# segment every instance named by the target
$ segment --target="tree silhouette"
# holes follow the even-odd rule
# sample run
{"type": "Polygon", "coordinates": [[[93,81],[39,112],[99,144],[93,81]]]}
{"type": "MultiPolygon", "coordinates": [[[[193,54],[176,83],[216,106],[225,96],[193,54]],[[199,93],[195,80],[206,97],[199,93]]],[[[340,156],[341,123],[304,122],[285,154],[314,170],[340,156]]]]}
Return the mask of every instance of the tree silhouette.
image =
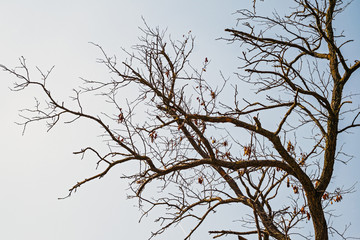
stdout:
{"type": "Polygon", "coordinates": [[[188,239],[210,214],[222,205],[245,206],[251,211],[252,216],[243,216],[241,229],[208,231],[215,238],[234,235],[241,239],[254,235],[259,239],[290,239],[294,234],[308,239],[324,240],[337,231],[326,221],[327,207],[341,201],[344,195],[353,189],[328,189],[334,173],[334,164],[336,160],[344,161],[338,145],[338,136],[358,126],[359,109],[351,102],[346,100],[344,88],[360,65],[359,61],[352,62],[343,54],[342,47],[350,42],[332,26],[336,16],[343,12],[348,3],[337,0],[293,0],[294,7],[285,16],[275,13],[271,16],[257,15],[255,9],[238,11],[239,29],[224,29],[230,35],[222,40],[241,44],[239,57],[241,66],[236,79],[221,78],[217,86],[206,80],[205,74],[211,60],[205,56],[201,67],[196,67],[189,61],[194,48],[194,38],[190,32],[177,41],[168,37],[165,31],[145,25],[142,36],[131,52],[124,50],[128,57],[120,61],[106,53],[101,46],[94,44],[102,53],[103,57],[99,62],[108,68],[112,77],[110,81],[96,81],[84,79],[84,84],[73,98],[78,106],[72,109],[53,96],[46,83],[51,71],[41,72],[42,80],[33,80],[24,58],[20,59],[20,67],[13,69],[1,65],[2,69],[19,78],[13,90],[22,90],[31,85],[38,86],[46,95],[46,108],[37,103],[35,109],[26,109],[23,113],[25,129],[28,124],[38,121],[46,121],[50,130],[65,114],[75,117],[69,123],[81,118],[96,122],[104,132],[102,137],[108,146],[108,152],[102,153],[94,147],[87,147],[75,153],[81,155],[94,154],[99,158],[98,165],[106,167],[98,174],[76,183],[69,191],[69,196],[85,183],[103,177],[116,165],[129,164],[134,167],[125,175],[145,217],[153,208],[166,208],[167,214],[158,218],[162,226],[150,236],[154,237],[182,221],[191,218],[195,223],[184,239],[188,239]],[[113,106],[113,113],[90,114],[85,111],[81,99],[82,94],[99,94],[108,98],[104,103],[113,106]],[[240,89],[247,83],[255,87],[256,101],[251,101],[243,98],[240,89]],[[306,222],[312,222],[315,236],[307,236],[297,227],[306,222]],[[133,99],[122,100],[122,92],[138,90],[133,99]],[[146,194],[146,188],[151,185],[159,186],[161,191],[146,194]],[[232,101],[227,100],[232,93],[232,101]]]}

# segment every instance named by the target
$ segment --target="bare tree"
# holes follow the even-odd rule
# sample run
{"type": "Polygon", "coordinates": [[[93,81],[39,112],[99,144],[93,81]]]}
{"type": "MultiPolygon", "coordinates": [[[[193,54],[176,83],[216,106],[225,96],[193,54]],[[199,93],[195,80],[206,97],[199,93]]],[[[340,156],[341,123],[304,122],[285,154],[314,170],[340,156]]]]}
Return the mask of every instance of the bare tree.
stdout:
{"type": "Polygon", "coordinates": [[[46,95],[46,108],[37,103],[35,109],[27,109],[24,115],[24,127],[35,121],[46,121],[50,130],[65,115],[74,116],[72,122],[81,117],[96,122],[103,130],[108,152],[102,153],[94,147],[86,147],[74,154],[95,154],[99,159],[98,165],[106,167],[98,174],[77,183],[70,189],[69,196],[85,183],[103,177],[116,165],[131,164],[137,167],[125,175],[145,217],[153,208],[164,207],[168,213],[158,218],[162,226],[150,236],[155,236],[186,219],[193,219],[196,223],[184,239],[189,239],[193,233],[220,205],[239,204],[248,208],[252,215],[241,218],[241,230],[213,230],[209,232],[215,239],[222,236],[235,235],[241,240],[253,235],[260,239],[288,239],[297,235],[306,239],[329,240],[329,234],[338,234],[345,238],[326,221],[327,207],[343,198],[351,189],[328,189],[335,171],[334,164],[336,160],[344,161],[338,143],[338,135],[360,125],[358,119],[360,112],[346,97],[343,89],[360,65],[360,61],[350,62],[342,52],[342,47],[350,41],[334,30],[333,23],[337,14],[342,13],[348,3],[338,0],[293,0],[294,6],[285,17],[275,13],[271,16],[257,15],[254,10],[238,10],[239,29],[225,29],[231,36],[222,40],[241,44],[240,70],[235,81],[223,77],[220,84],[214,85],[204,78],[210,61],[205,57],[201,67],[195,67],[189,62],[194,46],[194,39],[190,33],[176,41],[167,37],[166,32],[145,26],[139,44],[133,47],[133,52],[126,51],[128,58],[122,61],[110,56],[97,44],[104,57],[98,61],[110,70],[112,77],[108,82],[87,80],[73,98],[78,105],[75,109],[54,98],[47,86],[46,82],[51,72],[41,73],[42,80],[33,80],[24,58],[20,59],[20,67],[13,69],[1,65],[2,69],[20,78],[13,90],[22,90],[31,85],[39,86],[46,95]],[[101,94],[107,98],[106,102],[114,107],[111,113],[89,114],[83,110],[82,94],[101,94]],[[246,84],[254,85],[257,89],[255,102],[243,98],[238,89],[246,84]],[[315,236],[306,236],[298,227],[307,222],[312,222],[315,236]],[[135,98],[124,101],[121,97],[121,93],[135,87],[139,91],[135,98]],[[145,189],[151,184],[161,186],[161,191],[147,195],[145,189]],[[223,97],[228,94],[230,85],[233,90],[232,102],[223,97]]]}

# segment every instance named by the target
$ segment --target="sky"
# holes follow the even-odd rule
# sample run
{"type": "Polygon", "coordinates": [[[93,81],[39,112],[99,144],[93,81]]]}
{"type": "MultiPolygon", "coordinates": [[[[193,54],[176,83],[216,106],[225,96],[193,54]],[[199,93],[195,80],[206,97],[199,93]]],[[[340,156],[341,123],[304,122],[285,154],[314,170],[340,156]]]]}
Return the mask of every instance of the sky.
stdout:
{"type": "MultiPolygon", "coordinates": [[[[104,178],[86,185],[70,198],[61,201],[57,198],[67,195],[67,190],[76,182],[95,173],[95,159],[88,158],[82,160],[71,153],[89,144],[99,144],[98,136],[101,132],[93,125],[82,121],[74,125],[59,125],[48,133],[43,123],[36,123],[28,127],[24,135],[22,127],[14,123],[21,121],[18,110],[33,106],[35,96],[41,97],[35,89],[29,89],[24,92],[13,92],[8,90],[16,79],[0,71],[0,107],[1,111],[0,130],[2,134],[0,145],[2,152],[0,160],[0,239],[15,240],[22,239],[53,240],[148,239],[151,230],[155,230],[152,217],[146,218],[139,224],[140,211],[136,208],[136,201],[127,199],[128,189],[127,183],[119,178],[116,169],[104,178]]],[[[96,58],[101,57],[100,51],[88,42],[98,43],[109,53],[122,56],[121,46],[128,49],[136,42],[141,33],[138,27],[144,26],[142,18],[146,20],[148,25],[165,29],[175,39],[190,31],[196,38],[194,58],[198,62],[206,56],[210,59],[215,74],[221,70],[227,76],[231,77],[237,66],[236,51],[241,52],[238,46],[230,46],[216,38],[227,36],[223,29],[236,27],[236,17],[233,13],[240,8],[252,8],[249,0],[208,1],[122,0],[106,0],[102,1],[86,0],[66,0],[62,1],[36,0],[0,0],[0,63],[9,66],[17,66],[19,56],[24,56],[31,68],[38,67],[45,70],[55,67],[49,83],[57,97],[67,100],[72,91],[80,82],[80,77],[95,79],[108,78],[108,72],[104,67],[96,63],[96,58]]],[[[359,180],[360,156],[358,149],[358,142],[360,131],[356,130],[340,139],[348,153],[354,155],[354,159],[346,166],[337,163],[336,181],[347,186],[359,180]]],[[[354,22],[359,22],[360,1],[355,1],[344,16],[340,17],[336,26],[345,28],[349,37],[356,40],[347,51],[351,59],[360,56],[360,29],[354,22]]],[[[357,192],[347,196],[339,206],[339,212],[344,216],[338,224],[345,224],[352,221],[352,226],[360,226],[360,209],[358,205],[360,198],[360,190],[357,184],[357,192]]],[[[180,239],[183,234],[182,227],[178,226],[157,239],[180,239]]],[[[284,6],[275,4],[271,0],[266,0],[257,2],[262,9],[280,9],[284,6]]],[[[206,233],[207,228],[201,228],[193,239],[211,239],[206,233]]],[[[354,81],[348,91],[359,92],[360,82],[354,81]]],[[[360,236],[359,228],[353,227],[349,231],[354,236],[360,236]]],[[[101,104],[95,102],[96,107],[101,108],[101,104]]],[[[226,218],[227,213],[218,216],[226,218]]]]}

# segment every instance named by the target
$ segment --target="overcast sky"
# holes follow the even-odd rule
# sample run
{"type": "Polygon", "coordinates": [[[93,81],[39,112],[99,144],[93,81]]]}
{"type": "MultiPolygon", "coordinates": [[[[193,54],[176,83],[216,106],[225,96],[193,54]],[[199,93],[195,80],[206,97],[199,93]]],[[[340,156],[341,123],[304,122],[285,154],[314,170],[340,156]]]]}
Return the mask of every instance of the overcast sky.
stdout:
{"type": "MultiPolygon", "coordinates": [[[[44,124],[35,124],[29,127],[22,137],[22,127],[14,123],[21,121],[18,110],[32,106],[36,91],[14,92],[9,91],[15,79],[1,71],[0,76],[0,108],[2,112],[0,126],[1,133],[0,146],[2,150],[0,161],[0,239],[13,240],[25,239],[50,240],[147,239],[151,230],[155,230],[151,217],[138,224],[140,215],[134,200],[127,200],[127,183],[121,180],[115,170],[103,179],[86,185],[70,198],[65,200],[56,199],[66,195],[69,188],[78,181],[95,173],[94,159],[81,159],[71,153],[89,144],[97,144],[100,132],[91,128],[95,125],[79,122],[75,126],[61,125],[47,133],[44,124]]],[[[24,56],[31,67],[38,66],[45,70],[56,65],[50,83],[59,98],[67,99],[73,89],[80,82],[79,77],[90,78],[107,78],[107,70],[96,63],[96,58],[101,57],[100,52],[88,42],[100,44],[107,52],[121,55],[121,47],[128,48],[137,41],[140,31],[138,27],[143,25],[142,16],[150,26],[159,26],[167,30],[175,40],[191,30],[196,39],[194,58],[203,59],[204,56],[211,58],[214,72],[222,71],[229,77],[237,69],[236,52],[241,50],[216,39],[227,35],[222,30],[236,26],[236,16],[232,14],[238,9],[251,7],[250,0],[206,1],[185,0],[181,1],[157,0],[106,0],[102,1],[86,0],[65,0],[61,1],[41,0],[24,1],[16,0],[0,0],[0,63],[9,66],[17,66],[19,56],[24,56]]],[[[359,146],[359,131],[354,131],[354,134],[341,137],[340,141],[345,144],[343,148],[355,157],[346,167],[339,164],[335,165],[338,170],[335,180],[342,184],[349,186],[359,180],[360,159],[359,146]]],[[[349,57],[355,58],[360,56],[360,32],[359,23],[360,1],[356,0],[344,16],[340,18],[336,26],[347,30],[346,35],[356,40],[348,51],[349,57]]],[[[360,237],[359,185],[356,185],[357,193],[347,196],[339,206],[339,212],[345,216],[339,223],[344,224],[352,222],[353,227],[348,231],[360,237]]],[[[180,225],[159,239],[180,239],[184,235],[180,225]]],[[[282,6],[277,6],[270,0],[258,1],[261,8],[270,10],[275,7],[280,11],[282,6]]],[[[193,239],[211,239],[205,234],[207,230],[204,226],[193,239]]],[[[353,81],[351,88],[355,93],[360,91],[360,81],[353,81]]]]}

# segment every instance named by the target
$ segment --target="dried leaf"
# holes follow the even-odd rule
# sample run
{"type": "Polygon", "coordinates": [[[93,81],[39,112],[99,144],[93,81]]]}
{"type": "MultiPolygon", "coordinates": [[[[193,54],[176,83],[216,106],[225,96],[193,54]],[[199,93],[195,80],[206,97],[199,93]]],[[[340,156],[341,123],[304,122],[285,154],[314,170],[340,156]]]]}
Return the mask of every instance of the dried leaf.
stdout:
{"type": "Polygon", "coordinates": [[[198,183],[201,184],[203,183],[203,178],[201,177],[198,178],[198,183]]]}

